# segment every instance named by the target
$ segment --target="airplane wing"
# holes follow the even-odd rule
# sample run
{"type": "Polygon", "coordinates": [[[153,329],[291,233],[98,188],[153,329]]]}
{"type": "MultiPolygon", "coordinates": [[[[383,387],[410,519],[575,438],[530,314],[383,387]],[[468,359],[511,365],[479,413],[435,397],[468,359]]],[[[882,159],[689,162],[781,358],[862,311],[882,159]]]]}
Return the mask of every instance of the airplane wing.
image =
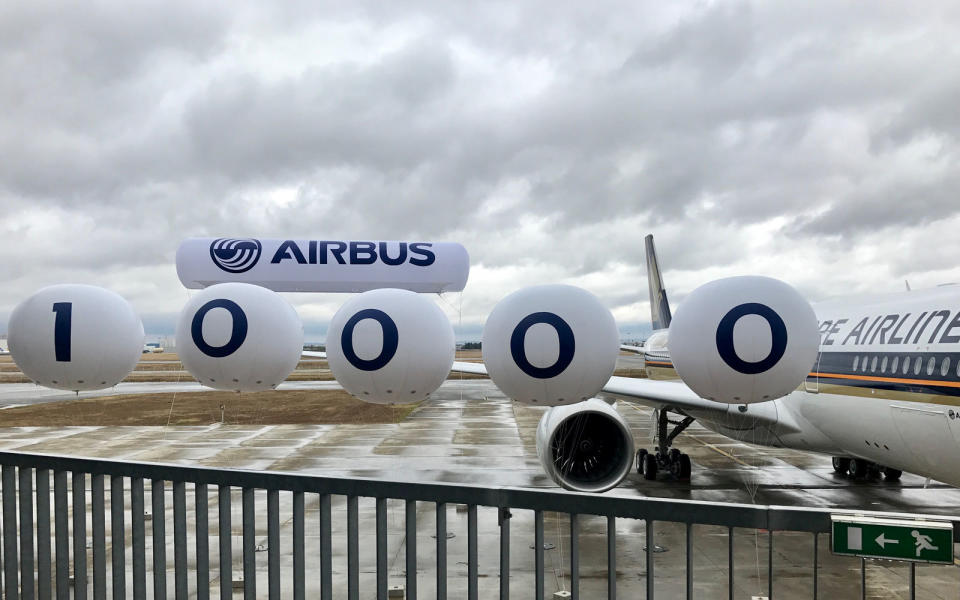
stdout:
{"type": "MultiPolygon", "coordinates": [[[[684,411],[694,411],[700,413],[713,413],[719,416],[728,414],[729,405],[701,398],[680,381],[661,381],[638,378],[612,376],[603,387],[602,392],[630,401],[660,409],[669,408],[684,411]]],[[[455,361],[450,371],[487,376],[486,366],[480,362],[471,362],[455,361]]],[[[314,358],[326,358],[326,352],[304,351],[302,356],[314,358]]]]}
{"type": "MultiPolygon", "coordinates": [[[[666,408],[727,414],[729,405],[701,398],[680,381],[660,381],[638,378],[612,376],[602,388],[602,392],[630,401],[661,409],[666,408]]],[[[458,361],[453,363],[452,371],[475,374],[488,374],[483,363],[462,362],[458,361]]]]}
{"type": "Polygon", "coordinates": [[[620,345],[620,350],[638,353],[644,353],[644,348],[639,346],[625,345],[620,345]]]}

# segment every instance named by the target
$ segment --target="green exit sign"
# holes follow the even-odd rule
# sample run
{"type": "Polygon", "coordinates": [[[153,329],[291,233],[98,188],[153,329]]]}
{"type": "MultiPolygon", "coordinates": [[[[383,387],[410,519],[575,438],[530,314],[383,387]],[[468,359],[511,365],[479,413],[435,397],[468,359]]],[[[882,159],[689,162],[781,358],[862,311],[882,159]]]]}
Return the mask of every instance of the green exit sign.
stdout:
{"type": "Polygon", "coordinates": [[[832,549],[834,554],[839,554],[865,557],[933,563],[953,564],[953,524],[949,521],[940,521],[874,518],[851,515],[832,515],[832,549]]]}

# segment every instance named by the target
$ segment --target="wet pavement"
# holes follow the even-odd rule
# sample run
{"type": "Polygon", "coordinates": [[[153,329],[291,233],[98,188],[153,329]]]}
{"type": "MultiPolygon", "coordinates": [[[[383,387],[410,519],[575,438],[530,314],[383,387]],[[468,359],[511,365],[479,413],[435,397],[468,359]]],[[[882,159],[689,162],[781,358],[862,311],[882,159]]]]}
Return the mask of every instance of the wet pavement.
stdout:
{"type": "MultiPolygon", "coordinates": [[[[267,426],[0,428],[0,449],[219,467],[278,470],[302,473],[505,486],[556,488],[543,474],[536,456],[533,433],[543,410],[509,402],[488,380],[452,380],[401,423],[267,426]]],[[[952,515],[960,512],[960,490],[907,474],[897,483],[857,482],[833,474],[829,458],[796,451],[748,446],[694,425],[678,438],[676,446],[691,456],[694,472],[691,482],[646,481],[634,472],[611,494],[797,506],[836,507],[952,515]]],[[[813,591],[813,535],[785,532],[774,534],[775,593],[777,598],[809,598],[813,591]]],[[[697,525],[694,529],[694,585],[698,597],[727,597],[727,529],[697,525]]],[[[645,522],[619,518],[617,522],[617,591],[625,598],[643,597],[646,587],[645,522]]],[[[659,598],[682,597],[685,587],[686,529],[680,524],[656,522],[653,539],[665,552],[655,554],[655,589],[659,598]]],[[[735,598],[766,595],[767,532],[737,529],[735,537],[735,598]]],[[[581,597],[594,598],[606,595],[606,518],[581,517],[581,597]]],[[[516,510],[511,523],[511,591],[515,599],[533,596],[533,513],[516,510]]],[[[860,560],[830,555],[828,535],[819,537],[819,593],[826,598],[859,597],[860,560]]],[[[547,598],[556,590],[569,589],[568,516],[547,513],[545,520],[547,598]]],[[[496,509],[479,508],[480,598],[497,598],[499,543],[496,509]]],[[[455,535],[448,543],[448,597],[466,597],[466,514],[449,505],[447,513],[448,530],[455,535]]],[[[434,505],[418,504],[418,587],[422,599],[435,596],[434,505]]],[[[905,598],[909,569],[899,562],[869,561],[867,568],[868,595],[872,598],[905,598]]],[[[374,502],[360,499],[361,598],[374,597],[375,567],[374,502]]],[[[918,567],[918,598],[956,598],[960,593],[960,571],[955,567],[924,566],[918,567]]],[[[388,505],[390,584],[403,584],[405,561],[404,504],[393,500],[388,505]]],[[[345,498],[334,497],[334,588],[340,598],[346,587],[346,537],[345,498]]],[[[317,597],[319,587],[310,563],[319,555],[318,498],[307,495],[308,597],[317,597]]],[[[650,446],[651,410],[622,402],[617,408],[632,426],[638,446],[650,446]]],[[[287,575],[292,567],[291,494],[281,493],[282,572],[287,575]]],[[[212,595],[219,593],[215,492],[209,495],[212,595]]],[[[241,573],[239,491],[233,496],[234,574],[241,573]]],[[[257,543],[266,545],[266,494],[257,494],[257,543]]],[[[16,384],[0,386],[0,403],[31,403],[30,392],[4,389],[16,384]]],[[[267,552],[257,553],[259,593],[266,595],[267,552]]],[[[126,384],[125,393],[168,391],[170,384],[126,384]]],[[[293,382],[284,387],[301,389],[337,387],[335,382],[293,382]]],[[[172,514],[167,515],[168,560],[172,569],[172,514]]],[[[189,530],[193,531],[193,490],[187,489],[189,530]]],[[[167,487],[167,507],[172,506],[171,489],[167,487]]],[[[195,560],[192,540],[188,559],[195,560]]],[[[174,589],[171,570],[167,589],[174,589]]],[[[192,571],[191,590],[197,589],[192,571]]]]}

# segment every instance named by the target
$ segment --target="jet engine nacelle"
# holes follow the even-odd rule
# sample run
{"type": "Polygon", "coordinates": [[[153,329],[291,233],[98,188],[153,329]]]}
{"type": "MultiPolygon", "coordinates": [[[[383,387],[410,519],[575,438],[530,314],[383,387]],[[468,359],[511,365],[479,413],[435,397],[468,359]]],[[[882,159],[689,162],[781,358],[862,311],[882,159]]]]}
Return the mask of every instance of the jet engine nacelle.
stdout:
{"type": "Polygon", "coordinates": [[[538,455],[546,473],[554,482],[569,490],[584,492],[603,492],[615,487],[625,478],[632,468],[634,456],[634,442],[630,429],[621,415],[604,401],[594,398],[576,404],[552,408],[543,415],[537,428],[536,441],[538,455]]]}
{"type": "Polygon", "coordinates": [[[517,401],[550,406],[570,404],[580,402],[597,394],[613,373],[619,351],[619,336],[613,316],[594,295],[580,288],[567,285],[545,285],[525,288],[507,296],[495,306],[484,326],[482,341],[483,359],[491,378],[504,393],[517,401]]]}
{"type": "Polygon", "coordinates": [[[442,310],[430,299],[408,290],[386,288],[364,292],[346,302],[333,317],[327,335],[327,356],[333,376],[349,393],[366,402],[386,404],[408,403],[422,400],[435,391],[449,375],[454,358],[455,340],[451,324],[442,310]]]}
{"type": "Polygon", "coordinates": [[[802,384],[816,360],[819,342],[816,316],[811,306],[794,288],[779,280],[757,276],[744,276],[717,280],[697,288],[679,305],[669,329],[669,352],[678,374],[689,387],[701,397],[730,404],[745,404],[766,401],[787,395],[802,384]]]}

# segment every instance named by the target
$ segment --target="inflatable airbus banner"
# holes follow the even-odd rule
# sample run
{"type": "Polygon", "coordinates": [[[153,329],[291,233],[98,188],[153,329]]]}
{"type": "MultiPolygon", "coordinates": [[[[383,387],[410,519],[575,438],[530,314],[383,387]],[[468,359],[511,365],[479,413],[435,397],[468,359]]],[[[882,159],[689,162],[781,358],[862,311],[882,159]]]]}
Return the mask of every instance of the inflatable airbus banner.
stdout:
{"type": "Polygon", "coordinates": [[[447,242],[418,242],[261,239],[249,238],[190,238],[181,243],[176,256],[176,268],[181,282],[186,288],[197,289],[225,282],[238,282],[254,284],[279,292],[361,292],[382,288],[398,288],[423,293],[462,292],[469,276],[469,256],[462,244],[447,242]]]}

